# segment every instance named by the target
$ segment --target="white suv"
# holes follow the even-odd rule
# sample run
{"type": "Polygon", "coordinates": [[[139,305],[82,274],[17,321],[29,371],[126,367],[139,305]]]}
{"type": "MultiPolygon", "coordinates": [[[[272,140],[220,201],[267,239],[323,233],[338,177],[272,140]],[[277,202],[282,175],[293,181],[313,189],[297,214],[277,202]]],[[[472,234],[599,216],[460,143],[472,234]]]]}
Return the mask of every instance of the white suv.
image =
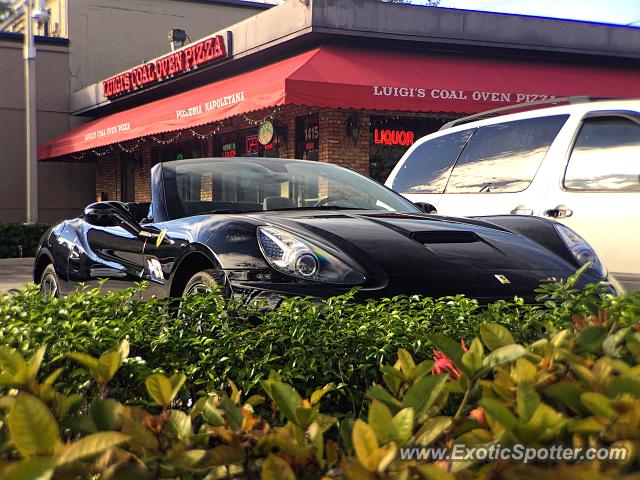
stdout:
{"type": "Polygon", "coordinates": [[[401,159],[386,181],[386,185],[413,201],[431,204],[439,215],[472,216],[502,214],[536,215],[550,217],[571,227],[591,244],[610,272],[627,290],[640,290],[640,100],[606,101],[586,101],[497,116],[495,111],[460,119],[446,125],[439,131],[417,141],[401,159]]]}

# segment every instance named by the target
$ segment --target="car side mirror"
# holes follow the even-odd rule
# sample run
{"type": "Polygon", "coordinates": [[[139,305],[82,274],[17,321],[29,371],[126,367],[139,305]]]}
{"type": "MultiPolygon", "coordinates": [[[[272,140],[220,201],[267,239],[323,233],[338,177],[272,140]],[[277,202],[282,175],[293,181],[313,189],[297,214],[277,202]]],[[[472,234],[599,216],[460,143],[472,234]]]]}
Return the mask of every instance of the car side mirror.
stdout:
{"type": "Polygon", "coordinates": [[[425,213],[430,214],[435,214],[438,212],[437,211],[436,207],[429,203],[423,202],[415,202],[414,205],[418,208],[425,213]]]}
{"type": "Polygon", "coordinates": [[[114,227],[119,226],[134,235],[138,236],[143,229],[139,223],[123,203],[115,201],[105,201],[91,204],[84,209],[84,220],[88,223],[92,225],[104,227],[114,227]]]}

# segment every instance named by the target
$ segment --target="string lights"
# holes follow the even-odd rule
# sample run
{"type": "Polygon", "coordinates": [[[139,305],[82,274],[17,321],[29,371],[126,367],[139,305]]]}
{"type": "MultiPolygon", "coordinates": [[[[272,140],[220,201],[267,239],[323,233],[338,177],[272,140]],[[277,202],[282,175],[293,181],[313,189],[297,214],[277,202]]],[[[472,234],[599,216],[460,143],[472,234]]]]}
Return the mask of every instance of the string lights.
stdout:
{"type": "Polygon", "coordinates": [[[264,123],[269,120],[273,120],[275,116],[282,108],[282,106],[279,106],[272,112],[263,118],[259,120],[254,120],[250,118],[245,115],[242,115],[244,121],[250,125],[254,126],[258,126],[263,124],[264,123]]]}

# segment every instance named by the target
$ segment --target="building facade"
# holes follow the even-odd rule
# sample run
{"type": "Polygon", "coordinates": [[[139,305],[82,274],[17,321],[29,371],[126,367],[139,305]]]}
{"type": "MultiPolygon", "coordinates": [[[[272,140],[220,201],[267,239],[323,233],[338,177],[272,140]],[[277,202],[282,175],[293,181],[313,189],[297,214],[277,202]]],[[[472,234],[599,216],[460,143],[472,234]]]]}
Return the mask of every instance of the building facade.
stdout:
{"type": "MultiPolygon", "coordinates": [[[[47,0],[46,7],[50,15],[49,21],[41,26],[35,25],[37,56],[36,61],[38,142],[42,144],[86,122],[90,118],[73,115],[73,92],[79,91],[113,73],[167,52],[170,48],[166,33],[172,28],[187,30],[190,37],[197,38],[250,17],[271,6],[260,3],[238,0],[47,0]]],[[[0,178],[0,222],[20,222],[25,220],[25,107],[23,46],[24,12],[19,11],[0,21],[0,158],[3,174],[0,178]]],[[[49,223],[78,214],[96,195],[96,162],[53,162],[39,164],[39,221],[49,223]]]]}
{"type": "Polygon", "coordinates": [[[575,96],[610,97],[640,97],[640,69],[640,29],[586,23],[385,3],[372,0],[311,0],[307,2],[290,1],[197,40],[179,50],[113,71],[101,80],[71,95],[75,113],[93,120],[42,146],[38,157],[44,162],[52,160],[96,165],[96,199],[146,202],[149,198],[149,171],[157,162],[187,158],[253,156],[301,158],[344,165],[383,181],[396,162],[417,138],[435,131],[450,119],[503,106],[575,96]]]}

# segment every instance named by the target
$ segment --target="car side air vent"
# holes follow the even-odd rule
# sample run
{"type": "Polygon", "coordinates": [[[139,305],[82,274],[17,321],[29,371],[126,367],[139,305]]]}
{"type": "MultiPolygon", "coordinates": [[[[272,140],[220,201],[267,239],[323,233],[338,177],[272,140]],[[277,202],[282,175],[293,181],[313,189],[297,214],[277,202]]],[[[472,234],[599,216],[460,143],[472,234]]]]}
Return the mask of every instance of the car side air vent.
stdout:
{"type": "Polygon", "coordinates": [[[476,233],[467,231],[450,231],[444,230],[442,231],[437,231],[417,232],[412,234],[411,237],[418,242],[424,244],[458,243],[471,243],[481,240],[476,233]]]}

